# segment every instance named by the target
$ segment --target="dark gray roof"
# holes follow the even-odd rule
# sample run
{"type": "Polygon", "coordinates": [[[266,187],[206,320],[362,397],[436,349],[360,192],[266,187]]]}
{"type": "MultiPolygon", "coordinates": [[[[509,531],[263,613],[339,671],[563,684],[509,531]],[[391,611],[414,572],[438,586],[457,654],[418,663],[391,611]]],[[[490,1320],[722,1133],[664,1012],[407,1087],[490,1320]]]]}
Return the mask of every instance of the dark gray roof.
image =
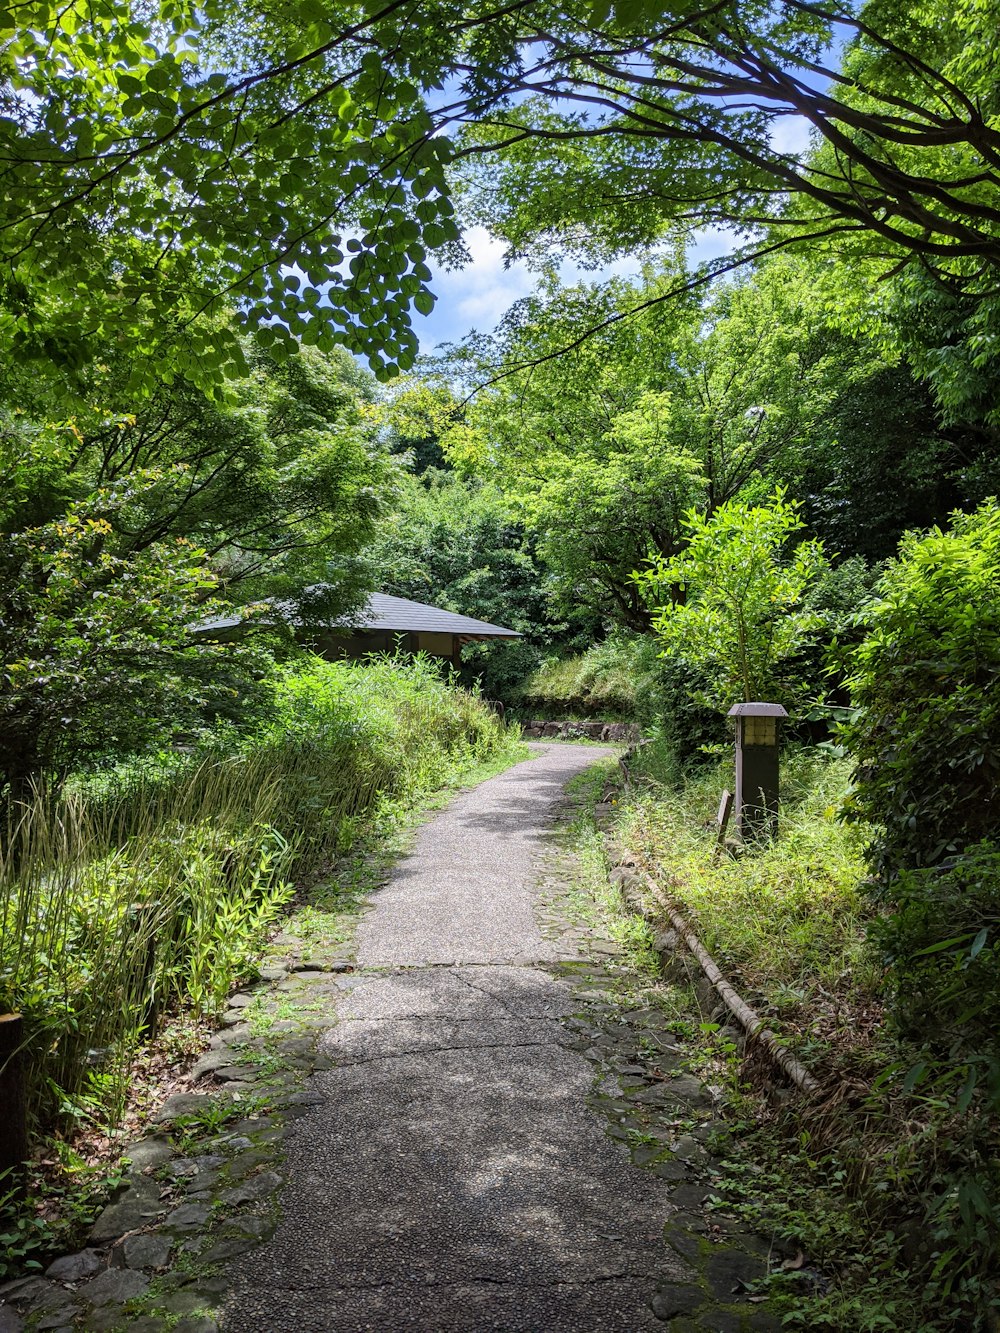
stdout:
{"type": "MultiPolygon", "coordinates": [[[[467,639],[520,638],[521,634],[508,628],[407,599],[374,592],[363,609],[330,623],[329,630],[373,632],[428,632],[453,634],[467,639]]],[[[205,635],[236,630],[243,625],[243,618],[237,615],[205,621],[191,627],[194,633],[205,635]]]]}
{"type": "Polygon", "coordinates": [[[364,609],[335,623],[331,628],[338,627],[369,631],[450,633],[464,637],[499,638],[518,638],[520,633],[507,628],[407,599],[380,593],[373,593],[364,609]]]}

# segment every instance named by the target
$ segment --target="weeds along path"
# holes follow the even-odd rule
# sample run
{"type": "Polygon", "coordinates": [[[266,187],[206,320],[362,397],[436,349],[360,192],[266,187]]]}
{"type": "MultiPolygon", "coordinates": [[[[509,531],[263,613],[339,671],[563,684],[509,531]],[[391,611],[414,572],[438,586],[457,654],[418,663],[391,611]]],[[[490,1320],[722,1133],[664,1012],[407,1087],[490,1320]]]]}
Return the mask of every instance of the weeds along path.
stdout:
{"type": "MultiPolygon", "coordinates": [[[[338,1023],[321,1041],[333,1067],[312,1079],[323,1098],[289,1133],[281,1221],[270,1243],[235,1262],[222,1327],[235,1333],[383,1330],[635,1330],[664,1327],[651,1305],[665,1282],[675,1293],[698,1276],[662,1236],[674,1183],[635,1167],[588,1103],[595,1075],[561,1020],[578,1008],[573,968],[583,961],[578,946],[542,936],[537,917],[538,882],[568,780],[611,750],[540,744],[531,759],[465,793],[423,828],[412,852],[400,862],[357,932],[356,971],[343,991],[338,1023]]],[[[710,1294],[690,1285],[688,1310],[710,1294]]]]}

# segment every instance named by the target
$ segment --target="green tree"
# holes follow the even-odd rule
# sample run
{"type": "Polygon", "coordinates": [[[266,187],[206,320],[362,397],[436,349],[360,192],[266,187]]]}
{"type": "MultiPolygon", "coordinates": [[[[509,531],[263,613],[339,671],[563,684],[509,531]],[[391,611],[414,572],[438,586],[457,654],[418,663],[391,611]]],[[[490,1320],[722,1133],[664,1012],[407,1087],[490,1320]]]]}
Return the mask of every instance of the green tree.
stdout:
{"type": "MultiPolygon", "coordinates": [[[[583,284],[566,290],[550,284],[520,309],[502,344],[502,378],[473,402],[463,423],[445,435],[444,446],[454,465],[495,480],[535,529],[565,604],[581,603],[630,630],[648,631],[651,614],[631,575],[651,556],[673,557],[687,541],[682,517],[693,504],[709,513],[743,492],[762,494],[776,481],[802,474],[801,459],[855,363],[871,355],[824,329],[804,267],[783,261],[739,283],[725,286],[704,301],[666,307],[657,303],[631,321],[614,323],[562,356],[559,351],[594,301],[610,312],[633,307],[644,292],[652,299],[673,280],[650,266],[641,286],[616,280],[601,292],[583,284]]],[[[495,358],[492,342],[481,355],[495,358]]]]}
{"type": "MultiPolygon", "coordinates": [[[[72,765],[187,730],[220,715],[252,714],[260,693],[254,682],[262,661],[251,648],[226,650],[191,641],[191,628],[228,604],[274,598],[297,619],[330,617],[360,602],[370,587],[359,553],[391,495],[394,472],[365,417],[372,386],[346,353],[328,357],[310,349],[280,366],[251,347],[248,378],[221,404],[182,378],[160,387],[132,413],[93,407],[62,423],[44,424],[9,406],[0,440],[0,463],[6,483],[0,505],[0,603],[3,607],[0,755],[9,788],[19,789],[46,767],[56,779],[72,765]],[[323,575],[324,596],[302,598],[303,590],[323,575]]],[[[110,359],[92,372],[91,395],[101,403],[122,402],[130,377],[129,364],[110,359]]]]}
{"type": "Polygon", "coordinates": [[[969,3],[903,5],[887,0],[831,7],[782,4],[684,10],[632,1],[565,9],[502,87],[507,99],[487,107],[468,130],[465,155],[481,218],[521,252],[549,253],[558,246],[591,259],[651,243],[670,231],[730,223],[762,247],[831,241],[883,262],[932,266],[947,282],[987,292],[979,265],[994,273],[1000,258],[1000,214],[996,202],[998,137],[993,27],[988,8],[969,3]],[[813,151],[788,151],[782,131],[790,119],[810,129],[813,151]],[[549,187],[542,193],[529,185],[543,178],[549,187]]]}
{"type": "Polygon", "coordinates": [[[1000,506],[992,499],[971,515],[955,513],[950,529],[908,534],[880,584],[880,598],[866,609],[867,637],[853,656],[852,700],[861,711],[846,738],[859,769],[848,809],[851,817],[865,820],[873,830],[874,867],[885,884],[901,869],[939,865],[995,832],[994,794],[1000,759],[1000,576],[1000,506]]]}
{"type": "Polygon", "coordinates": [[[58,781],[78,764],[125,755],[223,716],[246,716],[263,702],[257,681],[267,657],[254,648],[192,643],[191,622],[212,612],[218,583],[203,552],[182,537],[153,542],[136,552],[121,535],[161,479],[154,473],[131,476],[127,489],[99,491],[86,503],[72,505],[63,518],[9,535],[0,548],[0,649],[4,668],[0,696],[0,793],[18,798],[34,781],[58,781]]]}
{"type": "Polygon", "coordinates": [[[645,631],[649,626],[648,611],[634,584],[632,573],[651,551],[670,552],[679,544],[685,510],[703,496],[706,486],[699,458],[670,442],[668,431],[671,421],[668,395],[642,395],[633,410],[619,415],[596,449],[570,456],[554,451],[536,461],[515,493],[527,521],[540,532],[540,552],[554,575],[553,586],[563,608],[581,604],[632,630],[645,631]]]}
{"type": "Polygon", "coordinates": [[[562,246],[594,259],[718,222],[733,223],[759,245],[845,240],[891,264],[925,264],[973,300],[988,294],[1000,256],[994,34],[989,5],[877,1],[834,9],[790,3],[677,11],[635,0],[495,6],[389,0],[384,5],[271,3],[115,7],[33,1],[8,12],[0,58],[0,233],[5,270],[1,332],[6,348],[73,366],[92,357],[111,331],[136,347],[141,382],[167,359],[206,384],[242,368],[236,336],[205,321],[229,302],[279,347],[295,336],[326,345],[339,338],[386,376],[412,361],[416,347],[410,312],[431,309],[429,252],[459,257],[448,164],[464,162],[470,215],[481,217],[518,252],[562,246]],[[822,152],[798,154],[782,147],[780,130],[793,116],[808,124],[822,152]]]}
{"type": "Polygon", "coordinates": [[[7,13],[0,56],[0,236],[5,265],[0,330],[7,351],[72,369],[93,360],[111,336],[135,352],[134,396],[170,367],[206,388],[244,370],[238,330],[225,315],[235,302],[242,322],[281,352],[296,338],[326,346],[338,341],[369,356],[378,374],[389,374],[416,354],[410,311],[432,308],[426,253],[459,237],[443,174],[451,146],[437,135],[420,90],[438,83],[445,55],[432,23],[416,20],[404,40],[402,7],[316,6],[226,5],[53,5],[39,0],[7,13]]]}
{"type": "Polygon", "coordinates": [[[796,685],[783,667],[799,653],[822,622],[805,604],[806,595],[828,567],[819,541],[801,539],[803,528],[798,509],[779,489],[766,505],[751,506],[730,500],[708,517],[692,509],[685,520],[689,541],[683,553],[670,560],[659,559],[636,578],[655,611],[654,624],[667,656],[688,664],[704,678],[703,701],[725,713],[735,701],[782,701],[796,685]]]}
{"type": "Polygon", "coordinates": [[[463,651],[463,676],[470,681],[479,677],[488,696],[511,700],[519,683],[537,666],[543,653],[588,643],[601,626],[582,612],[562,618],[553,607],[553,578],[515,507],[493,487],[446,472],[431,472],[405,482],[397,511],[379,527],[378,537],[369,550],[374,580],[382,591],[423,601],[517,630],[525,637],[515,643],[469,644],[463,651]]]}
{"type": "Polygon", "coordinates": [[[416,474],[444,469],[447,465],[441,445],[441,438],[459,425],[465,416],[462,406],[447,383],[425,374],[402,377],[384,389],[376,409],[376,415],[391,453],[407,460],[416,474]]]}
{"type": "Polygon", "coordinates": [[[874,562],[891,558],[906,531],[944,521],[955,508],[972,508],[998,481],[995,455],[979,432],[942,424],[929,387],[916,379],[906,364],[891,366],[876,362],[858,363],[862,373],[847,378],[820,422],[798,449],[785,474],[788,484],[803,500],[803,513],[811,530],[840,556],[859,555],[874,562]]]}
{"type": "MultiPolygon", "coordinates": [[[[183,376],[159,385],[135,406],[129,397],[132,357],[110,357],[87,374],[82,408],[70,421],[48,425],[16,406],[7,406],[8,433],[0,438],[0,455],[9,483],[0,502],[0,532],[59,517],[70,501],[82,501],[104,487],[124,493],[133,477],[156,474],[156,485],[144,484],[143,502],[128,509],[128,528],[117,531],[123,557],[168,538],[182,537],[203,549],[231,599],[246,600],[271,595],[292,596],[324,570],[332,587],[339,581],[345,607],[357,602],[365,589],[352,587],[351,559],[360,549],[392,494],[394,470],[368,417],[374,383],[341,348],[329,355],[308,348],[281,364],[253,344],[244,351],[249,374],[220,403],[183,376]],[[341,557],[340,580],[329,579],[334,554],[341,557]]],[[[37,414],[52,406],[43,393],[32,407],[37,414]]]]}

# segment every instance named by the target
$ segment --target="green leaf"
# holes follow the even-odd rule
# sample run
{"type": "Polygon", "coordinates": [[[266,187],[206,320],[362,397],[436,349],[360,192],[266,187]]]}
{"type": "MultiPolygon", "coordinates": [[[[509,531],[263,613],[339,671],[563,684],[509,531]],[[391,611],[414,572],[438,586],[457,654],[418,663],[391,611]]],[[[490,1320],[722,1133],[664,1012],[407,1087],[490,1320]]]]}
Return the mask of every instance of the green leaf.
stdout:
{"type": "Polygon", "coordinates": [[[956,1103],[957,1108],[960,1114],[965,1114],[970,1107],[977,1083],[978,1071],[974,1065],[969,1068],[967,1077],[956,1103]]]}
{"type": "Polygon", "coordinates": [[[972,936],[966,934],[937,942],[913,953],[914,958],[930,956],[944,951],[953,949],[968,942],[972,936]]]}
{"type": "Polygon", "coordinates": [[[911,1067],[903,1081],[902,1091],[905,1096],[911,1094],[920,1083],[924,1081],[929,1071],[929,1066],[927,1062],[919,1062],[911,1067]]]}

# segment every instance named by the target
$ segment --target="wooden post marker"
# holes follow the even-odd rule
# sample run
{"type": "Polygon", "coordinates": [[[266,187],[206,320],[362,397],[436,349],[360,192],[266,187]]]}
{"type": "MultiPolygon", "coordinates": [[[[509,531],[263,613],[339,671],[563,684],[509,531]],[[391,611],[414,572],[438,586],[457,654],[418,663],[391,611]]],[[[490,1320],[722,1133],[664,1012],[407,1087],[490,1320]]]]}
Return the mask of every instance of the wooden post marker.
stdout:
{"type": "Polygon", "coordinates": [[[735,760],[736,764],[735,805],[736,822],[740,839],[745,843],[773,838],[777,832],[779,795],[779,720],[787,717],[786,711],[781,705],[762,702],[743,702],[730,709],[729,716],[735,718],[736,736],[735,760]]]}
{"type": "Polygon", "coordinates": [[[712,857],[713,862],[718,861],[724,848],[727,829],[733,804],[733,794],[726,789],[722,794],[716,819],[717,827],[717,837],[712,857]]]}
{"type": "Polygon", "coordinates": [[[25,1085],[22,1053],[23,1027],[21,1014],[0,1014],[0,1196],[13,1190],[19,1197],[25,1190],[25,1163],[28,1156],[25,1085]]]}

